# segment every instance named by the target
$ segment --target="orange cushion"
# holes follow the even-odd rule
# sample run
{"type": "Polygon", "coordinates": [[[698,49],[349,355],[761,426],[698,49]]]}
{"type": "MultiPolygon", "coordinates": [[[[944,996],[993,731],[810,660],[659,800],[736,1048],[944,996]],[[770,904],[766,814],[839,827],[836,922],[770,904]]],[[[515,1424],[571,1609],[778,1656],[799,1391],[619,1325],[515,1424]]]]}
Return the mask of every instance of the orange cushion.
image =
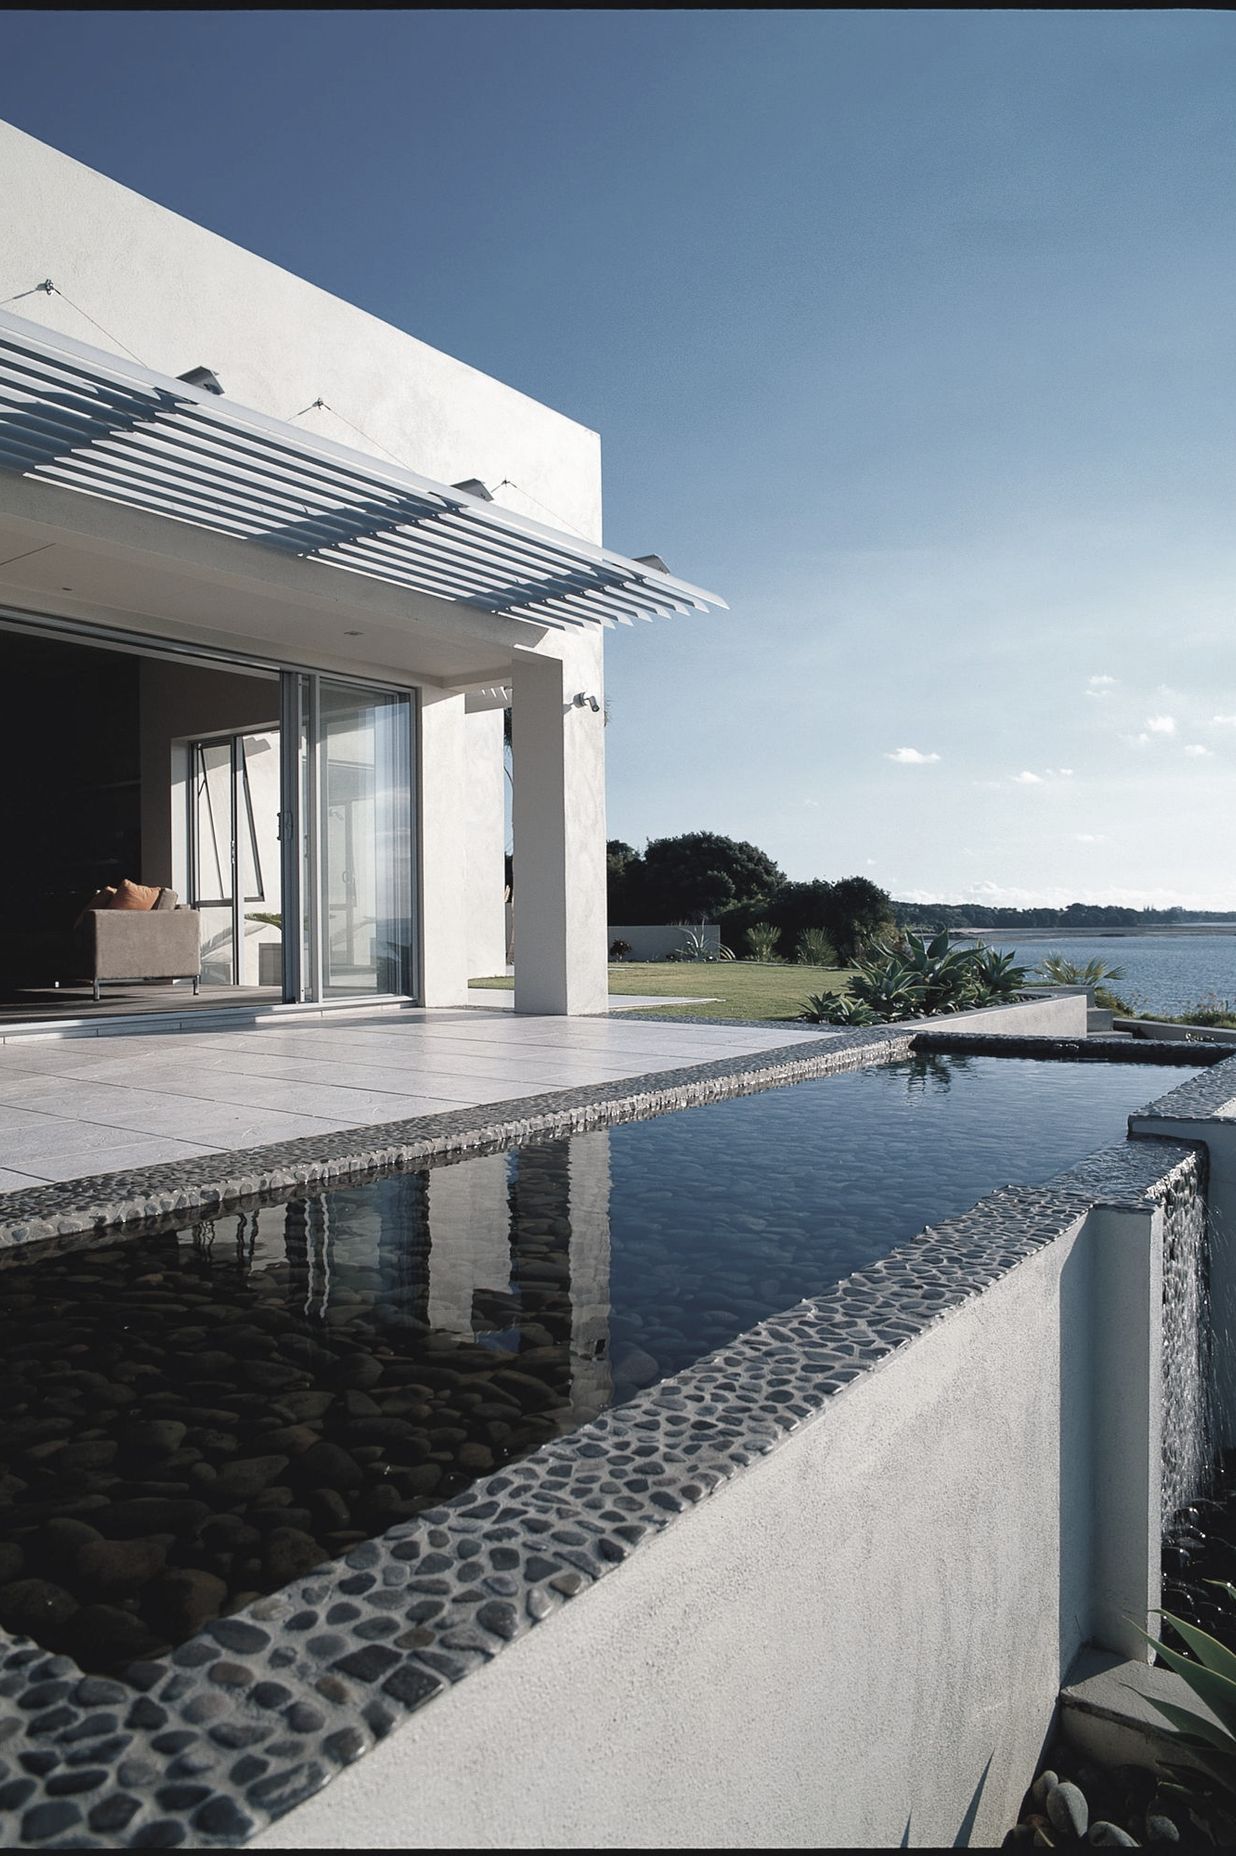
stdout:
{"type": "Polygon", "coordinates": [[[125,879],[118,886],[114,895],[107,906],[115,910],[149,910],[153,908],[160,893],[159,887],[142,886],[125,879]]]}

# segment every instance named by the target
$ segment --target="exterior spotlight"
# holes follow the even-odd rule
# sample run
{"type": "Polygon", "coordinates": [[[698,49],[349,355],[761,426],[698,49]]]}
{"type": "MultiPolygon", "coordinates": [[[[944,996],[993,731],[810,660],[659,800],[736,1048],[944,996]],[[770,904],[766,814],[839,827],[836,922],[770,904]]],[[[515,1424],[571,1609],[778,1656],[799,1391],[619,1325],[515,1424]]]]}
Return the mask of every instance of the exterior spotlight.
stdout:
{"type": "Polygon", "coordinates": [[[198,366],[183,373],[177,377],[188,384],[217,395],[223,395],[224,388],[212,370],[204,366],[198,366]]]}
{"type": "Polygon", "coordinates": [[[582,709],[586,707],[591,709],[593,713],[598,713],[600,709],[600,704],[597,698],[584,692],[579,692],[573,698],[573,707],[582,709]]]}
{"type": "Polygon", "coordinates": [[[634,557],[637,562],[658,572],[668,574],[670,571],[667,565],[659,555],[652,553],[634,557]]]}
{"type": "Polygon", "coordinates": [[[466,479],[455,483],[451,486],[474,497],[487,502],[493,501],[493,497],[490,491],[482,481],[475,479],[466,479]]]}

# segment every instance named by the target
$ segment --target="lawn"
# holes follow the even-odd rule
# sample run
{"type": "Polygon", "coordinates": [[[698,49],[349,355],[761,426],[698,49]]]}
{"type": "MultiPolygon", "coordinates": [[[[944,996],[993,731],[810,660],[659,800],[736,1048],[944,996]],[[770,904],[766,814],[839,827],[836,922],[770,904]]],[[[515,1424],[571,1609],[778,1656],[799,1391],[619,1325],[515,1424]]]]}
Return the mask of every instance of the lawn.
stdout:
{"type": "MultiPolygon", "coordinates": [[[[611,963],[609,970],[610,996],[633,995],[697,998],[698,1005],[667,1007],[669,1013],[706,1019],[788,1020],[797,1018],[808,994],[842,991],[849,977],[848,970],[806,966],[723,961],[712,963],[611,963]]],[[[510,977],[472,979],[473,987],[508,989],[514,985],[510,977]]],[[[655,1017],[659,1015],[653,1007],[640,1015],[655,1017]]]]}

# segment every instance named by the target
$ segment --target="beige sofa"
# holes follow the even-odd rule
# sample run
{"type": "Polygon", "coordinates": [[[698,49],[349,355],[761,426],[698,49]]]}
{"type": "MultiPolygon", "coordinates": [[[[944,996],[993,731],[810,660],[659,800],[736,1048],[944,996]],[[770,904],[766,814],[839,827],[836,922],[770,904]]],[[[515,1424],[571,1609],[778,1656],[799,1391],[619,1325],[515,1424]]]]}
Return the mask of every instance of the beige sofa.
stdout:
{"type": "Polygon", "coordinates": [[[194,995],[198,992],[201,972],[200,916],[197,911],[177,904],[173,892],[164,890],[156,907],[148,909],[87,908],[78,927],[83,940],[86,976],[92,980],[94,1000],[100,1000],[102,982],[192,978],[194,995]]]}

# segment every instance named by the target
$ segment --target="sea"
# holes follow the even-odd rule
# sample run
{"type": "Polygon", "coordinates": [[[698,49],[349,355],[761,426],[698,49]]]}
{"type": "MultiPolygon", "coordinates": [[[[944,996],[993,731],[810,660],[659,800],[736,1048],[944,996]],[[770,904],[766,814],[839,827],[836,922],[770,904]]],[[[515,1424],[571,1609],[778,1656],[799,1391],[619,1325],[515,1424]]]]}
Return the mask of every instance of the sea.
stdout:
{"type": "Polygon", "coordinates": [[[1116,930],[1096,932],[1092,935],[1061,934],[1046,930],[1008,940],[993,930],[981,939],[1016,956],[1019,964],[1034,968],[1048,953],[1057,952],[1081,967],[1093,959],[1122,970],[1123,978],[1110,984],[1137,1012],[1178,1016],[1197,1006],[1236,1001],[1236,924],[1222,932],[1175,932],[1123,934],[1116,930]]]}

